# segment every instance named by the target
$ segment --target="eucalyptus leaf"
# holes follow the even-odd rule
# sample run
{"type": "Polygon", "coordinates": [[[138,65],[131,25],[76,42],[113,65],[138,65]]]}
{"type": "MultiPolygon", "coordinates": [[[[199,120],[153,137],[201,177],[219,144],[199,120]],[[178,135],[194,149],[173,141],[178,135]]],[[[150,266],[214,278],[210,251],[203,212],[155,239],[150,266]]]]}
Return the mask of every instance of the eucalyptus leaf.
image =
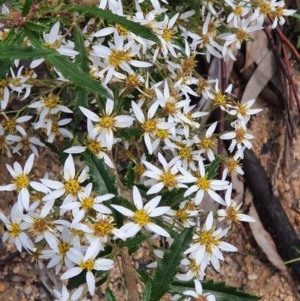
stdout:
{"type": "Polygon", "coordinates": [[[159,42],[158,37],[154,34],[150,28],[143,26],[138,23],[129,20],[124,17],[115,14],[110,11],[101,9],[96,7],[90,7],[79,5],[72,5],[70,6],[65,6],[63,9],[74,12],[77,12],[86,15],[100,18],[106,20],[110,22],[116,23],[122,26],[131,32],[146,39],[151,40],[155,42],[159,42]]]}

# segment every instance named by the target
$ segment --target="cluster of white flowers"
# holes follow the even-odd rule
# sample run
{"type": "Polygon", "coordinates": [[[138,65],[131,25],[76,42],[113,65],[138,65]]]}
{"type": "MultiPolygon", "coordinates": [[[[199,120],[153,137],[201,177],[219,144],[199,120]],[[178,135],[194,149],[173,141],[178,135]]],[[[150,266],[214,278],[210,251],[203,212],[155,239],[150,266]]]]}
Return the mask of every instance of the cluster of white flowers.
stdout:
{"type": "MultiPolygon", "coordinates": [[[[290,15],[295,11],[284,9],[284,1],[268,0],[252,1],[248,0],[202,1],[199,6],[178,6],[172,10],[166,0],[137,1],[101,0],[98,6],[152,29],[159,39],[159,43],[142,38],[121,26],[93,18],[85,20],[82,30],[88,56],[90,75],[101,83],[112,97],[102,100],[93,95],[86,105],[76,106],[66,88],[70,84],[56,68],[49,69],[49,78],[40,78],[38,68],[46,68],[43,59],[33,61],[25,68],[19,60],[15,61],[6,76],[0,82],[0,152],[9,156],[30,152],[24,168],[17,162],[6,167],[13,178],[11,184],[0,186],[0,191],[16,191],[19,196],[8,217],[0,212],[0,219],[5,225],[3,240],[13,242],[19,251],[26,250],[38,261],[48,260],[48,268],[54,268],[57,274],[63,269],[62,281],[85,272],[87,282],[71,293],[64,286],[61,292],[55,291],[58,300],[82,300],[87,287],[90,294],[94,294],[97,272],[110,270],[114,264],[114,252],[107,254],[106,249],[134,237],[141,231],[156,238],[163,235],[172,244],[170,229],[180,232],[183,228],[194,227],[193,239],[182,260],[178,279],[185,281],[195,279],[195,291],[185,291],[186,299],[203,297],[211,301],[215,300],[214,295],[202,293],[201,281],[205,276],[206,267],[210,265],[219,271],[224,252],[234,252],[238,249],[224,240],[232,224],[242,221],[250,222],[254,219],[242,213],[241,204],[232,199],[230,177],[233,173],[244,174],[240,164],[245,148],[251,149],[253,136],[248,132],[247,125],[251,115],[258,113],[260,109],[252,109],[254,98],[242,104],[231,94],[232,85],[221,91],[218,79],[204,78],[197,69],[197,57],[204,56],[209,62],[213,56],[225,60],[234,59],[234,50],[250,39],[251,32],[261,30],[267,21],[273,29],[285,22],[284,16],[290,15]],[[97,193],[92,173],[83,160],[79,166],[74,163],[75,155],[90,152],[105,163],[114,176],[131,190],[127,203],[118,203],[118,193],[97,193]],[[35,157],[39,156],[39,148],[52,145],[51,149],[63,150],[67,154],[60,179],[43,178],[33,181],[31,174],[35,157]],[[211,112],[198,111],[197,100],[202,97],[210,100],[212,109],[220,108],[231,121],[232,131],[224,133],[217,130],[221,120],[206,125],[203,118],[211,112]],[[218,146],[223,139],[231,141],[228,156],[218,154],[218,146]],[[180,199],[166,204],[163,195],[177,191],[180,199]],[[204,202],[213,202],[213,211],[206,212],[201,208],[204,202]],[[227,220],[228,227],[224,229],[218,226],[218,220],[227,220]],[[216,168],[223,166],[221,174],[212,169],[217,161],[216,168]],[[122,223],[116,220],[116,214],[124,217],[122,223]],[[74,111],[82,115],[76,120],[74,111]]],[[[43,33],[44,46],[54,49],[73,63],[78,53],[68,29],[56,20],[48,32],[43,33]]],[[[8,32],[4,27],[0,40],[4,42],[8,32]]],[[[9,11],[3,4],[2,13],[9,11]]],[[[30,46],[30,37],[26,43],[30,46]]]]}

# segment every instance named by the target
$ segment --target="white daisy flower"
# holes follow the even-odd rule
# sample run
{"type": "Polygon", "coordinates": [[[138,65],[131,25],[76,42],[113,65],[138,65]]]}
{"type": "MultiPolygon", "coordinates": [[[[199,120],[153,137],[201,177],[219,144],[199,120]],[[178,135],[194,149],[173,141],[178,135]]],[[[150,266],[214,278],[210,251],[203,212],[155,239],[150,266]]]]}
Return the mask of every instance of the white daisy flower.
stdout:
{"type": "Polygon", "coordinates": [[[155,217],[162,216],[170,210],[169,206],[156,207],[160,203],[161,196],[158,196],[152,199],[144,206],[141,194],[135,185],[133,188],[133,201],[135,206],[137,210],[135,211],[130,210],[122,206],[112,204],[111,206],[125,216],[127,216],[133,221],[127,223],[120,228],[120,230],[127,234],[128,237],[133,237],[143,228],[149,231],[165,237],[170,237],[170,234],[166,230],[152,222],[150,218],[155,217]]]}
{"type": "Polygon", "coordinates": [[[54,201],[64,195],[65,195],[63,204],[68,203],[74,201],[78,198],[79,193],[83,191],[83,187],[79,185],[89,178],[88,172],[89,168],[86,166],[79,175],[76,173],[74,161],[72,155],[69,155],[64,164],[63,180],[62,182],[48,179],[41,179],[41,182],[46,186],[53,190],[44,197],[42,200],[48,202],[50,209],[53,205],[54,201]]]}
{"type": "Polygon", "coordinates": [[[101,246],[99,240],[94,240],[87,249],[84,256],[80,250],[73,248],[70,249],[69,258],[78,266],[69,269],[64,273],[62,274],[61,279],[64,280],[74,277],[78,275],[82,272],[86,272],[86,281],[90,294],[94,296],[95,290],[95,277],[92,271],[107,271],[113,268],[114,262],[113,260],[104,258],[100,258],[96,259],[96,257],[101,250],[101,246]]]}
{"type": "Polygon", "coordinates": [[[227,189],[229,181],[219,180],[215,180],[209,179],[205,169],[202,157],[198,161],[199,170],[200,174],[197,176],[192,175],[191,173],[184,169],[180,167],[179,168],[182,174],[181,183],[195,183],[188,188],[184,194],[184,198],[196,192],[195,199],[195,204],[198,205],[200,204],[206,192],[212,199],[221,204],[225,206],[225,203],[221,196],[214,191],[224,190],[227,189]]]}
{"type": "Polygon", "coordinates": [[[100,213],[107,214],[112,214],[111,210],[106,206],[102,204],[104,201],[112,199],[115,196],[112,194],[107,194],[99,196],[93,197],[92,194],[92,188],[93,184],[89,183],[84,189],[84,191],[78,193],[78,200],[70,203],[66,203],[60,206],[63,209],[72,210],[73,219],[72,223],[77,223],[82,220],[84,216],[92,210],[100,213]]]}
{"type": "Polygon", "coordinates": [[[255,137],[253,135],[248,133],[247,130],[246,126],[244,122],[240,120],[237,120],[233,122],[232,121],[231,125],[234,129],[233,131],[225,133],[220,136],[220,139],[228,140],[232,140],[230,145],[228,149],[231,152],[235,151],[234,150],[236,146],[239,153],[240,152],[241,153],[240,157],[244,157],[242,156],[243,150],[243,146],[244,146],[249,149],[253,148],[252,147],[252,144],[250,140],[251,140],[255,137]]]}
{"type": "Polygon", "coordinates": [[[6,167],[9,172],[14,179],[12,183],[7,185],[0,186],[0,191],[11,191],[16,190],[18,193],[17,201],[19,206],[20,211],[27,210],[29,209],[30,197],[29,189],[30,187],[37,191],[46,192],[44,186],[39,183],[34,181],[30,181],[30,177],[29,174],[32,168],[34,161],[34,154],[31,154],[27,160],[23,169],[18,162],[14,162],[13,167],[12,167],[6,163],[6,167]]]}
{"type": "Polygon", "coordinates": [[[99,116],[90,110],[83,107],[80,107],[81,112],[89,119],[93,122],[97,123],[91,131],[91,133],[95,133],[99,135],[104,134],[105,135],[106,145],[108,150],[111,150],[112,148],[114,137],[113,132],[118,128],[126,128],[130,127],[133,122],[134,118],[128,115],[117,115],[113,114],[114,105],[114,101],[108,98],[106,102],[105,112],[99,116]]]}
{"type": "Polygon", "coordinates": [[[193,236],[193,241],[191,245],[183,254],[191,254],[201,263],[204,257],[206,261],[211,262],[216,271],[220,271],[220,265],[219,260],[225,260],[221,251],[232,252],[236,252],[237,248],[230,244],[221,240],[228,232],[229,228],[223,230],[222,228],[215,229],[213,226],[214,217],[213,219],[213,212],[211,211],[208,215],[206,219],[205,223],[200,230],[195,232],[193,236]]]}
{"type": "Polygon", "coordinates": [[[141,176],[150,178],[150,180],[147,180],[143,183],[147,186],[152,186],[147,192],[148,195],[157,193],[161,191],[164,187],[170,190],[176,188],[183,187],[187,187],[178,181],[182,176],[178,174],[179,170],[180,161],[178,161],[178,158],[174,158],[168,163],[162,154],[158,152],[158,159],[162,166],[162,170],[147,161],[143,161],[143,164],[148,168],[141,176]]]}
{"type": "Polygon", "coordinates": [[[210,293],[203,293],[203,291],[201,283],[197,278],[196,280],[194,280],[195,287],[195,291],[191,290],[184,291],[183,294],[189,296],[193,297],[196,300],[216,301],[216,300],[215,296],[210,293]]]}
{"type": "Polygon", "coordinates": [[[224,209],[219,209],[217,213],[218,215],[219,220],[223,220],[225,218],[230,224],[233,223],[238,223],[242,221],[245,222],[255,222],[255,219],[250,216],[243,214],[241,210],[240,209],[242,205],[242,203],[238,204],[236,201],[231,198],[232,188],[232,183],[231,183],[225,195],[226,208],[224,209]]]}
{"type": "Polygon", "coordinates": [[[53,301],[88,301],[87,299],[83,299],[84,287],[85,286],[81,286],[76,289],[72,294],[70,293],[65,285],[64,284],[60,292],[59,290],[53,289],[56,299],[53,301]]]}
{"type": "Polygon", "coordinates": [[[3,232],[2,241],[4,242],[8,241],[14,244],[19,252],[22,252],[22,249],[33,251],[35,247],[34,247],[33,243],[29,237],[25,232],[29,229],[29,225],[23,221],[23,211],[20,210],[18,205],[16,202],[11,209],[10,216],[6,217],[1,211],[0,214],[0,219],[4,224],[7,230],[3,232]]]}

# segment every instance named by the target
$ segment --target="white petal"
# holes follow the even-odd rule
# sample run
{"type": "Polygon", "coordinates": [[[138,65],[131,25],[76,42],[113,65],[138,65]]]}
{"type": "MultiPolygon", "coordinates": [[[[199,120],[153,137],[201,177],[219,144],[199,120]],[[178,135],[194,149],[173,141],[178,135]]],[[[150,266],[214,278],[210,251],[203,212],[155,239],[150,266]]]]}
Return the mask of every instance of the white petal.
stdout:
{"type": "Polygon", "coordinates": [[[66,160],[64,166],[64,176],[65,180],[75,179],[75,174],[76,174],[74,162],[72,155],[70,154],[66,160]]]}
{"type": "Polygon", "coordinates": [[[135,186],[133,186],[133,200],[135,205],[138,210],[143,209],[143,201],[140,193],[137,187],[135,186]]]}
{"type": "Polygon", "coordinates": [[[87,271],[86,277],[86,281],[87,283],[88,289],[91,295],[93,296],[95,291],[95,279],[93,273],[91,271],[87,271]]]}
{"type": "Polygon", "coordinates": [[[99,116],[97,115],[93,112],[85,108],[80,106],[81,107],[79,107],[82,113],[89,119],[90,119],[95,122],[99,122],[100,120],[99,116]]]}
{"type": "Polygon", "coordinates": [[[27,174],[31,171],[33,165],[34,159],[34,154],[31,154],[29,158],[27,160],[24,167],[24,173],[27,174]]]}
{"type": "Polygon", "coordinates": [[[63,280],[71,278],[78,275],[82,272],[82,268],[78,267],[73,267],[75,268],[72,268],[68,270],[64,273],[61,276],[61,280],[63,280]]]}
{"type": "Polygon", "coordinates": [[[122,206],[112,204],[111,207],[112,207],[118,211],[125,216],[131,217],[135,214],[132,211],[122,206]]]}
{"type": "Polygon", "coordinates": [[[145,228],[146,228],[151,231],[165,237],[170,237],[170,234],[165,230],[161,227],[153,223],[148,223],[145,228]]]}

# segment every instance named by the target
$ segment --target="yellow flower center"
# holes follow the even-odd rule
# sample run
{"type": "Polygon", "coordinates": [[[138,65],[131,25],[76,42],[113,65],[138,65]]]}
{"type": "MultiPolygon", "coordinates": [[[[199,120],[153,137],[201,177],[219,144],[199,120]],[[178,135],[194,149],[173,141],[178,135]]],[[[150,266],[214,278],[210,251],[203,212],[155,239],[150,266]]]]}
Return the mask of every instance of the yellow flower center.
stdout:
{"type": "Polygon", "coordinates": [[[172,41],[173,37],[173,36],[175,33],[175,31],[168,28],[166,28],[163,30],[162,37],[163,39],[168,42],[172,41]]]}
{"type": "Polygon", "coordinates": [[[249,34],[243,30],[242,29],[238,29],[236,33],[236,36],[239,41],[248,41],[250,38],[249,34]]]}
{"type": "Polygon", "coordinates": [[[130,90],[134,90],[133,89],[139,86],[139,80],[137,76],[133,75],[128,75],[126,79],[126,88],[130,90]]]}
{"type": "Polygon", "coordinates": [[[70,195],[74,196],[78,194],[79,191],[80,193],[81,187],[77,180],[73,179],[72,180],[66,181],[65,186],[64,184],[65,188],[65,189],[67,193],[68,194],[72,194],[70,195]]]}
{"type": "Polygon", "coordinates": [[[87,147],[92,153],[97,154],[101,151],[101,147],[100,142],[95,140],[89,139],[88,138],[87,147]]]}
{"type": "Polygon", "coordinates": [[[265,15],[269,15],[272,11],[272,9],[270,3],[268,1],[264,1],[260,3],[259,6],[260,12],[265,15]]]}
{"type": "Polygon", "coordinates": [[[239,222],[238,218],[237,217],[238,212],[234,207],[230,206],[226,209],[227,217],[228,219],[233,222],[239,222]]]}
{"type": "Polygon", "coordinates": [[[192,155],[190,149],[191,148],[186,147],[182,147],[179,152],[179,156],[183,159],[185,159],[189,161],[192,159],[192,155]]]}
{"type": "Polygon", "coordinates": [[[201,78],[200,78],[197,83],[196,91],[198,94],[202,94],[202,93],[205,89],[209,87],[209,85],[207,81],[205,79],[201,78]]]}
{"type": "Polygon", "coordinates": [[[208,231],[203,231],[196,233],[200,236],[199,237],[196,241],[197,242],[201,244],[201,245],[205,245],[206,249],[206,250],[208,253],[212,253],[212,248],[213,246],[217,246],[219,245],[219,241],[213,236],[213,231],[211,230],[206,230],[208,231]]]}
{"type": "Polygon", "coordinates": [[[128,30],[120,25],[118,23],[116,26],[117,32],[118,32],[120,36],[127,36],[128,34],[128,30]]]}
{"type": "Polygon", "coordinates": [[[238,160],[236,160],[232,158],[228,158],[225,160],[225,164],[228,169],[229,172],[233,172],[239,164],[238,165],[238,160]]]}
{"type": "Polygon", "coordinates": [[[201,138],[200,145],[206,150],[210,149],[214,147],[214,141],[210,138],[203,138],[202,140],[201,138]]]}
{"type": "Polygon", "coordinates": [[[35,218],[33,223],[32,226],[33,231],[37,232],[39,234],[44,233],[48,228],[49,230],[49,225],[46,219],[42,218],[35,218]]]}
{"type": "Polygon", "coordinates": [[[197,63],[194,56],[191,56],[181,61],[182,71],[185,74],[189,74],[193,72],[194,71],[197,64],[197,63]]]}
{"type": "Polygon", "coordinates": [[[190,259],[190,262],[188,266],[190,271],[195,275],[197,274],[200,269],[200,265],[197,265],[195,259],[190,259]]]}
{"type": "Polygon", "coordinates": [[[94,234],[95,236],[104,237],[111,234],[111,232],[114,227],[109,221],[110,220],[98,220],[93,226],[94,230],[94,234]]]}
{"type": "Polygon", "coordinates": [[[210,181],[205,177],[199,177],[196,181],[196,185],[198,186],[200,190],[204,190],[205,191],[209,189],[210,187],[210,181]]]}
{"type": "Polygon", "coordinates": [[[167,115],[171,115],[176,113],[176,106],[174,101],[170,100],[171,101],[167,101],[163,109],[163,112],[167,115]]]}
{"type": "Polygon", "coordinates": [[[135,166],[134,170],[137,175],[140,176],[145,172],[145,167],[143,165],[139,164],[140,165],[135,166]]]}
{"type": "Polygon", "coordinates": [[[95,264],[95,260],[91,259],[87,259],[89,260],[83,261],[80,263],[80,266],[82,269],[90,271],[93,270],[95,264]]]}
{"type": "Polygon", "coordinates": [[[69,243],[65,242],[60,242],[58,245],[59,254],[60,254],[64,257],[71,247],[71,245],[69,243]]]}
{"type": "Polygon", "coordinates": [[[120,50],[112,50],[112,51],[108,59],[109,64],[117,69],[118,69],[121,63],[124,62],[128,62],[130,60],[130,56],[124,51],[120,50]]]}
{"type": "Polygon", "coordinates": [[[176,179],[175,175],[174,175],[169,172],[168,172],[164,173],[164,174],[160,176],[160,181],[163,182],[164,185],[168,188],[172,188],[176,186],[176,179]]]}
{"type": "Polygon", "coordinates": [[[176,211],[176,216],[178,220],[180,223],[184,223],[184,222],[189,216],[187,211],[185,210],[187,209],[180,209],[176,211]]]}
{"type": "Polygon", "coordinates": [[[94,203],[94,199],[91,197],[85,197],[87,198],[83,198],[81,202],[81,207],[86,211],[87,211],[93,208],[94,203]]]}
{"type": "Polygon", "coordinates": [[[56,41],[53,43],[46,42],[44,43],[45,47],[47,47],[53,49],[57,49],[62,45],[60,41],[56,41]]]}
{"type": "Polygon", "coordinates": [[[243,11],[243,8],[240,6],[239,6],[235,8],[233,12],[234,14],[239,16],[242,15],[243,11]]]}
{"type": "Polygon", "coordinates": [[[3,124],[4,129],[10,133],[13,133],[15,130],[16,125],[16,121],[13,119],[8,119],[4,121],[3,124]]]}
{"type": "Polygon", "coordinates": [[[133,219],[135,222],[141,226],[144,226],[148,224],[150,219],[149,220],[149,215],[147,213],[144,209],[140,209],[142,210],[137,210],[134,214],[133,219]]]}
{"type": "Polygon", "coordinates": [[[45,106],[49,108],[50,109],[56,108],[59,104],[60,103],[60,99],[59,96],[55,95],[53,95],[52,93],[48,95],[49,96],[44,97],[44,100],[45,106]]]}
{"type": "Polygon", "coordinates": [[[99,125],[103,128],[109,129],[107,128],[113,128],[115,124],[115,121],[113,117],[109,116],[104,116],[104,118],[103,116],[99,122],[99,125]]]}
{"type": "Polygon", "coordinates": [[[150,120],[146,120],[142,126],[145,132],[147,133],[151,133],[155,131],[156,130],[157,120],[155,119],[148,119],[150,120]]]}
{"type": "Polygon", "coordinates": [[[14,237],[12,238],[17,237],[18,237],[22,231],[20,226],[19,223],[12,223],[10,226],[9,232],[9,236],[14,237]]]}
{"type": "Polygon", "coordinates": [[[17,87],[21,86],[21,83],[19,78],[11,78],[9,79],[9,83],[10,83],[15,86],[17,87]]]}
{"type": "Polygon", "coordinates": [[[16,184],[17,190],[18,191],[19,191],[24,188],[27,188],[29,184],[29,179],[27,175],[25,174],[21,174],[17,176],[14,182],[15,186],[16,184]]]}
{"type": "Polygon", "coordinates": [[[227,102],[228,98],[227,96],[222,94],[222,93],[219,92],[215,94],[214,101],[214,105],[219,106],[225,106],[227,102]]]}
{"type": "Polygon", "coordinates": [[[247,132],[246,129],[245,129],[241,127],[235,129],[236,136],[236,140],[238,144],[241,144],[243,141],[247,132]]]}
{"type": "Polygon", "coordinates": [[[156,132],[156,136],[160,139],[164,140],[164,139],[168,138],[169,134],[168,130],[164,129],[157,129],[156,132]]]}

